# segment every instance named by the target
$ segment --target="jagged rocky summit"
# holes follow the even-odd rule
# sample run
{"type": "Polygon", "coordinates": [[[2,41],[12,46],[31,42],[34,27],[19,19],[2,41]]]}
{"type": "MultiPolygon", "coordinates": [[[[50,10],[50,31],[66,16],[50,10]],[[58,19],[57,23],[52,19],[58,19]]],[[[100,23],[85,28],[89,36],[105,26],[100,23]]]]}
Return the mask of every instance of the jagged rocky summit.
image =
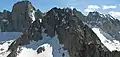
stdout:
{"type": "MultiPolygon", "coordinates": [[[[75,9],[65,8],[61,9],[56,7],[52,8],[52,9],[45,13],[43,13],[39,10],[37,10],[32,6],[31,2],[27,1],[21,1],[14,4],[12,12],[6,11],[6,15],[2,13],[1,12],[1,17],[6,16],[7,14],[7,17],[10,16],[9,18],[1,18],[0,20],[7,20],[5,21],[0,21],[2,22],[6,22],[0,27],[6,29],[1,29],[1,31],[6,32],[12,32],[14,31],[23,33],[20,37],[11,42],[7,50],[3,52],[0,52],[0,56],[11,57],[16,57],[25,56],[23,57],[30,55],[29,53],[27,54],[25,53],[28,53],[23,51],[25,50],[29,50],[25,48],[30,48],[30,51],[32,48],[31,54],[32,54],[37,57],[50,55],[48,56],[51,57],[118,57],[120,56],[120,52],[116,50],[116,49],[112,51],[108,49],[104,43],[105,42],[102,42],[100,38],[95,32],[93,29],[93,28],[97,28],[102,29],[99,31],[103,31],[104,34],[106,38],[113,37],[112,34],[113,36],[112,32],[114,33],[118,32],[119,28],[119,20],[118,20],[114,18],[109,15],[102,15],[97,12],[91,12],[87,15],[89,16],[85,16],[80,12],[75,9]],[[112,28],[112,27],[114,26],[118,28],[112,28]],[[109,37],[105,34],[106,32],[109,37]],[[9,13],[11,15],[8,15],[9,13]],[[107,30],[109,29],[110,31],[107,30]],[[48,52],[49,54],[46,53],[48,52]],[[108,27],[106,27],[107,25],[108,27]],[[34,53],[33,51],[34,49],[34,53]],[[51,51],[52,49],[52,53],[51,51]],[[5,26],[6,25],[8,26],[5,26]],[[26,55],[23,55],[24,54],[26,55]]],[[[118,37],[116,33],[114,39],[119,39],[119,35],[118,37]]],[[[110,40],[112,40],[111,38],[110,40]]]]}

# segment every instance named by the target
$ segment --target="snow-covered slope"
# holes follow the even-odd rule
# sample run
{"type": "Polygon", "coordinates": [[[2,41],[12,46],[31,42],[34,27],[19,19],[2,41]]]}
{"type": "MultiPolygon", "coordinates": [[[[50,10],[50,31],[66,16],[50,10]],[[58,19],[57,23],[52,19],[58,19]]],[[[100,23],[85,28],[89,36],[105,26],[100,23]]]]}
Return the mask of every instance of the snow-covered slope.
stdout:
{"type": "MultiPolygon", "coordinates": [[[[53,57],[52,53],[53,49],[52,51],[52,46],[49,45],[51,44],[46,44],[48,43],[42,45],[38,48],[42,47],[46,50],[41,52],[42,53],[37,54],[37,50],[33,50],[32,48],[20,47],[21,51],[22,50],[17,56],[18,57],[53,57]]],[[[10,53],[10,51],[7,51],[10,45],[14,40],[9,40],[11,41],[8,41],[2,44],[0,44],[0,57],[7,57],[10,53]],[[9,42],[9,43],[8,44],[8,42],[9,42]]],[[[19,49],[18,50],[19,52],[19,49]]]]}
{"type": "Polygon", "coordinates": [[[52,46],[49,45],[51,44],[46,44],[48,43],[42,45],[39,47],[43,47],[45,50],[46,51],[42,51],[42,52],[38,54],[37,51],[32,49],[33,48],[27,48],[23,47],[20,49],[22,49],[21,53],[16,56],[19,57],[53,57],[52,52],[52,46]]]}
{"type": "Polygon", "coordinates": [[[22,35],[22,33],[20,32],[0,32],[0,57],[6,57],[10,54],[10,50],[9,52],[8,49],[12,42],[16,39],[22,35]]]}
{"type": "Polygon", "coordinates": [[[10,40],[2,43],[1,41],[0,46],[0,53],[7,51],[10,45],[14,40],[10,40]]]}
{"type": "Polygon", "coordinates": [[[83,17],[81,13],[77,12],[76,13],[76,14],[79,18],[80,19],[94,31],[102,42],[110,51],[114,51],[115,50],[120,51],[120,46],[119,48],[120,44],[120,41],[119,43],[120,39],[120,32],[119,34],[120,28],[120,21],[117,19],[116,19],[109,14],[102,14],[96,11],[94,12],[90,12],[87,16],[82,19],[82,17],[83,17]]]}
{"type": "Polygon", "coordinates": [[[102,32],[99,28],[92,28],[92,29],[96,34],[104,45],[111,51],[116,51],[114,50],[120,51],[120,42],[119,41],[114,39],[110,40],[110,37],[109,39],[105,38],[110,36],[105,35],[107,36],[105,37],[102,32]]]}
{"type": "MultiPolygon", "coordinates": [[[[58,36],[57,35],[52,38],[50,36],[47,36],[47,34],[46,33],[44,33],[44,31],[46,29],[42,28],[42,37],[44,38],[43,39],[36,42],[36,41],[31,41],[29,45],[25,45],[23,46],[24,48],[30,48],[28,50],[32,50],[30,52],[33,52],[33,49],[35,53],[38,53],[38,55],[37,56],[42,56],[42,57],[63,57],[64,56],[64,57],[69,57],[69,55],[67,51],[68,51],[63,49],[63,46],[65,46],[59,43],[58,36]],[[44,49],[45,48],[45,51],[42,52],[42,53],[36,52],[40,47],[43,47],[45,45],[44,49]],[[53,51],[51,52],[51,51],[53,51]],[[44,54],[44,53],[46,53],[44,54]],[[47,43],[47,44],[46,44],[47,43]],[[48,55],[47,55],[48,54],[48,55]],[[51,54],[51,55],[50,54],[51,54]],[[49,55],[50,55],[50,56],[49,55]]],[[[25,56],[29,56],[29,54],[25,56]]],[[[27,53],[27,50],[25,49],[27,53]]],[[[25,52],[24,49],[23,50],[25,52]]],[[[21,54],[21,53],[20,53],[21,54]]],[[[33,57],[34,57],[34,56],[33,57]]]]}
{"type": "Polygon", "coordinates": [[[10,51],[8,51],[8,49],[11,44],[14,40],[8,40],[10,41],[1,42],[0,45],[0,57],[7,57],[8,55],[9,53],[10,55],[10,51]]]}
{"type": "Polygon", "coordinates": [[[6,57],[10,54],[10,50],[9,52],[8,49],[11,44],[15,39],[19,38],[22,34],[21,32],[0,32],[0,57],[6,57]]]}
{"type": "MultiPolygon", "coordinates": [[[[19,46],[17,50],[17,57],[64,57],[62,56],[67,57],[69,57],[69,55],[68,51],[63,49],[64,45],[60,44],[58,38],[58,36],[57,35],[52,38],[49,36],[48,37],[46,33],[44,33],[44,30],[46,29],[42,28],[42,35],[43,39],[38,41],[31,41],[30,44],[22,46],[19,46]],[[40,49],[42,46],[43,50],[40,49]]],[[[5,57],[6,57],[5,51],[6,52],[8,53],[8,51],[7,51],[10,44],[8,44],[8,41],[6,42],[1,45],[0,46],[1,50],[2,50],[3,47],[4,49],[5,50],[1,51],[0,52],[1,52],[0,57],[4,56],[5,57]]],[[[11,43],[14,41],[9,41],[11,43]]]]}

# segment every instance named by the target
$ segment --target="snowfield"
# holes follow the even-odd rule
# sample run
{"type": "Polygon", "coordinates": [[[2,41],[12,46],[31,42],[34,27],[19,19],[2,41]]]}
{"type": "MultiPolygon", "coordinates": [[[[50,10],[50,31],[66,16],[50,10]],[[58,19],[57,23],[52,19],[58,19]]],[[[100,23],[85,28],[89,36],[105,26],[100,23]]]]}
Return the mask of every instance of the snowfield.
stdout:
{"type": "MultiPolygon", "coordinates": [[[[49,37],[45,32],[44,34],[45,29],[43,27],[42,30],[42,35],[43,39],[36,42],[37,41],[31,41],[29,45],[24,45],[24,47],[29,48],[33,50],[37,51],[39,47],[40,47],[45,45],[48,45],[44,47],[48,49],[45,49],[45,50],[45,52],[48,52],[48,51],[46,51],[47,50],[51,50],[52,47],[52,54],[53,55],[47,56],[50,57],[50,56],[53,57],[69,57],[69,55],[68,51],[63,49],[64,45],[60,44],[59,45],[58,35],[55,35],[53,38],[49,37]],[[49,48],[47,47],[50,46],[49,48]],[[46,44],[46,43],[47,43],[48,44],[46,44]],[[64,55],[63,56],[63,54],[64,54],[64,55]]],[[[41,53],[37,55],[39,55],[40,56],[44,55],[44,52],[43,54],[41,53]],[[40,54],[41,54],[42,55],[40,55],[40,54]]],[[[51,54],[51,51],[49,51],[49,52],[51,54]]],[[[48,57],[46,56],[45,56],[42,57],[48,57]]],[[[47,54],[47,53],[46,53],[46,54],[47,54]]],[[[49,55],[49,54],[48,54],[48,55],[49,55]]]]}
{"type": "MultiPolygon", "coordinates": [[[[30,44],[22,46],[19,46],[17,50],[17,57],[69,57],[69,55],[68,51],[63,49],[64,45],[59,43],[58,36],[57,34],[53,37],[52,38],[50,37],[45,33],[44,34],[45,29],[43,27],[42,29],[42,35],[43,39],[41,40],[36,41],[38,42],[35,41],[31,41],[30,44]],[[45,49],[41,51],[41,49],[38,53],[38,51],[40,48],[44,48],[45,49]]],[[[5,43],[4,44],[3,43],[1,47],[0,45],[0,47],[4,48],[5,47],[4,51],[0,51],[1,52],[3,53],[0,53],[0,57],[7,57],[7,54],[8,56],[10,52],[8,51],[7,51],[10,44],[6,43],[8,44],[5,43]]],[[[11,42],[12,44],[12,41],[11,42]]]]}
{"type": "Polygon", "coordinates": [[[0,47],[0,53],[2,53],[8,50],[9,47],[14,40],[9,40],[11,41],[7,41],[4,43],[1,42],[0,47]]]}
{"type": "Polygon", "coordinates": [[[99,28],[92,28],[93,31],[95,32],[97,36],[98,36],[102,43],[111,51],[114,51],[117,50],[117,51],[120,51],[120,42],[114,39],[114,37],[113,40],[110,40],[110,39],[106,38],[107,36],[109,37],[108,35],[105,35],[105,36],[103,35],[103,31],[100,31],[100,29],[99,28]],[[106,36],[106,37],[105,37],[106,36]]]}
{"type": "MultiPolygon", "coordinates": [[[[52,38],[50,37],[45,33],[43,32],[47,29],[43,28],[42,29],[42,34],[41,34],[43,38],[42,40],[38,40],[37,42],[35,41],[31,41],[30,44],[22,46],[18,46],[21,48],[19,50],[19,48],[16,50],[21,52],[17,53],[17,57],[69,57],[69,55],[68,51],[63,49],[64,45],[59,43],[58,36],[57,34],[53,37],[52,38]],[[42,48],[45,50],[40,50],[38,49],[42,48]]],[[[97,35],[101,41],[110,51],[114,51],[115,50],[120,51],[120,42],[116,40],[113,38],[112,38],[107,34],[98,28],[92,28],[92,29],[97,35]],[[109,39],[105,37],[110,37],[109,39]]],[[[14,40],[10,40],[8,41],[4,41],[0,42],[0,57],[6,57],[10,54],[10,50],[9,52],[8,49],[11,44],[14,40]]]]}
{"type": "Polygon", "coordinates": [[[38,53],[34,50],[30,48],[28,48],[22,47],[22,49],[21,53],[16,56],[19,57],[53,57],[52,52],[52,46],[49,45],[51,44],[46,44],[48,43],[42,45],[39,47],[44,47],[45,49],[45,51],[40,52],[42,53],[36,54],[38,53]]]}
{"type": "Polygon", "coordinates": [[[0,44],[0,57],[7,57],[10,53],[10,51],[7,51],[9,47],[14,40],[8,40],[10,41],[2,42],[0,44]]]}

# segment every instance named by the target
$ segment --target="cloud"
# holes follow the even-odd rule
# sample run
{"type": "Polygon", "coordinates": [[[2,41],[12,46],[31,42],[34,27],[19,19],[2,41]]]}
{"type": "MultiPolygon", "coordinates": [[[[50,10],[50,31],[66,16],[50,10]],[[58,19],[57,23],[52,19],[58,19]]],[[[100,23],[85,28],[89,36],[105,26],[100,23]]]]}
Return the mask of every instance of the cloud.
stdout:
{"type": "Polygon", "coordinates": [[[83,11],[88,12],[93,12],[95,10],[91,9],[86,9],[83,11]]]}
{"type": "Polygon", "coordinates": [[[97,5],[89,5],[88,8],[91,9],[98,9],[101,8],[97,5]]]}
{"type": "Polygon", "coordinates": [[[110,11],[109,14],[110,14],[114,17],[120,20],[120,12],[110,11]]]}
{"type": "Polygon", "coordinates": [[[103,8],[103,10],[108,9],[112,9],[117,8],[117,6],[113,6],[113,5],[108,6],[104,5],[103,8]]]}
{"type": "Polygon", "coordinates": [[[87,12],[91,12],[95,11],[101,7],[97,5],[90,5],[87,7],[88,8],[83,11],[87,12]]]}

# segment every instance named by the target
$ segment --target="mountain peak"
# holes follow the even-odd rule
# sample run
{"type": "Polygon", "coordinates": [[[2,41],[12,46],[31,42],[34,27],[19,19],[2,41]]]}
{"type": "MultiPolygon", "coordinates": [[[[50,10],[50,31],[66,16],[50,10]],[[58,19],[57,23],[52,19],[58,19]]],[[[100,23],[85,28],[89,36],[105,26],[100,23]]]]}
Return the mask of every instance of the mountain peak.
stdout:
{"type": "MultiPolygon", "coordinates": [[[[0,24],[2,28],[2,29],[6,29],[7,24],[8,26],[7,28],[11,30],[13,33],[13,31],[18,32],[22,32],[23,34],[19,37],[13,41],[6,44],[9,44],[6,50],[8,51],[3,51],[3,47],[1,50],[0,48],[0,56],[3,55],[4,55],[7,57],[15,57],[24,56],[25,53],[25,57],[29,57],[29,55],[36,55],[32,57],[39,57],[44,56],[44,55],[48,57],[48,53],[50,56],[51,57],[112,57],[110,56],[119,57],[119,55],[120,55],[118,51],[113,51],[115,50],[119,50],[119,42],[117,41],[111,41],[110,37],[111,38],[113,36],[117,38],[120,35],[116,32],[120,31],[120,27],[118,23],[120,23],[119,21],[114,20],[107,18],[112,16],[108,15],[105,18],[101,17],[103,15],[98,12],[97,11],[88,13],[88,16],[84,16],[81,12],[80,13],[77,9],[73,8],[72,9],[67,7],[68,8],[59,8],[55,7],[45,13],[43,13],[39,10],[36,10],[32,4],[31,3],[31,2],[24,0],[25,1],[20,1],[15,4],[14,5],[11,13],[6,11],[4,13],[6,14],[1,13],[0,15],[2,21],[3,18],[3,20],[0,24]],[[115,45],[111,47],[115,48],[112,50],[108,49],[109,47],[103,43],[110,44],[115,44],[115,45]],[[100,37],[100,35],[101,36],[106,39],[103,42],[100,37]],[[3,17],[8,17],[9,15],[10,19],[5,18],[3,17]],[[28,51],[33,53],[28,54],[28,51]],[[11,21],[6,21],[6,20],[10,20],[11,21]],[[6,53],[10,53],[6,55],[6,53]],[[11,26],[9,26],[10,23],[11,26]],[[117,43],[117,48],[116,46],[117,43]],[[2,26],[1,24],[2,22],[2,26]],[[27,53],[26,51],[27,49],[27,53]],[[108,37],[110,38],[107,38],[108,37]]],[[[0,45],[2,45],[1,43],[0,45]]]]}
{"type": "Polygon", "coordinates": [[[92,16],[99,16],[101,14],[99,12],[95,11],[93,12],[89,12],[88,17],[89,15],[92,16]]]}
{"type": "Polygon", "coordinates": [[[32,21],[33,22],[35,19],[35,12],[36,10],[31,3],[32,2],[26,1],[20,1],[16,3],[15,3],[12,10],[12,14],[13,26],[13,30],[18,31],[23,31],[29,27],[32,21]]]}
{"type": "Polygon", "coordinates": [[[13,5],[20,4],[31,4],[31,2],[27,0],[26,1],[22,0],[23,1],[19,1],[13,5]]]}

